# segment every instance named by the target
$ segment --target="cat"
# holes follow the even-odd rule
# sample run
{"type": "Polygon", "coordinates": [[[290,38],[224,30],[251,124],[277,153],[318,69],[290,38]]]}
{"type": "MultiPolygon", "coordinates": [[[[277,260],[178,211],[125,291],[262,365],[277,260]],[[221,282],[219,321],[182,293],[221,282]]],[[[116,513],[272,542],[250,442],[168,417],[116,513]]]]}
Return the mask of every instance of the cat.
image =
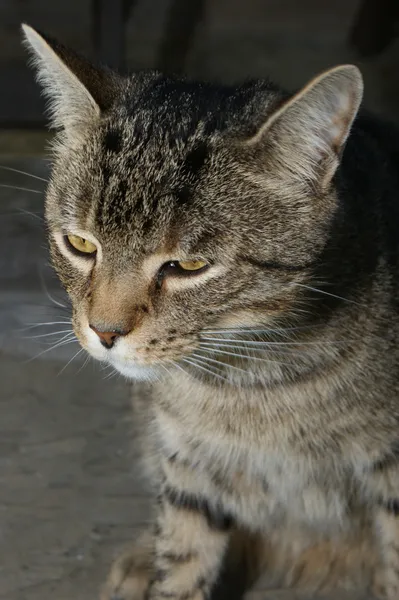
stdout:
{"type": "Polygon", "coordinates": [[[92,64],[46,35],[24,25],[24,35],[50,106],[51,124],[57,129],[52,176],[47,191],[45,211],[52,262],[72,302],[74,331],[83,348],[130,379],[151,382],[151,398],[144,402],[147,413],[147,459],[157,491],[152,528],[113,567],[102,597],[129,600],[205,600],[215,589],[225,568],[251,584],[263,571],[278,585],[306,585],[311,591],[336,586],[372,586],[379,598],[399,599],[399,316],[398,312],[399,136],[395,128],[372,117],[361,108],[363,85],[358,67],[344,64],[322,73],[294,95],[267,81],[249,81],[233,86],[196,82],[147,70],[125,77],[92,64]]]}

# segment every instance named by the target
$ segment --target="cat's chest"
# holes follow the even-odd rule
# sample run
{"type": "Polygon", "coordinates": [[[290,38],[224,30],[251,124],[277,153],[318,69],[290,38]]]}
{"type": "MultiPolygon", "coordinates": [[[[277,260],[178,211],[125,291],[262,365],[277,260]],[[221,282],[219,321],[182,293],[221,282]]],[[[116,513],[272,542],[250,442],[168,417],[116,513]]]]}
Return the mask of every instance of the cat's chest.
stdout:
{"type": "Polygon", "coordinates": [[[277,444],[271,441],[260,446],[248,439],[244,444],[237,440],[210,435],[208,430],[193,432],[165,415],[160,430],[163,448],[170,455],[176,453],[192,471],[196,486],[208,490],[209,496],[220,498],[227,511],[237,516],[240,521],[250,527],[267,527],[267,523],[274,524],[287,520],[318,528],[329,529],[345,522],[347,499],[347,483],[342,473],[338,475],[336,467],[327,456],[321,457],[297,452],[295,448],[286,443],[277,444]]]}
{"type": "Polygon", "coordinates": [[[347,509],[347,482],[343,476],[338,477],[334,470],[329,468],[328,461],[311,461],[307,456],[260,452],[256,455],[244,453],[238,462],[233,461],[228,466],[222,461],[210,461],[203,466],[213,479],[216,469],[218,474],[217,484],[227,506],[237,513],[248,526],[253,526],[256,522],[259,527],[267,527],[268,522],[274,526],[279,522],[289,522],[324,530],[336,527],[337,523],[345,524],[347,509]]]}

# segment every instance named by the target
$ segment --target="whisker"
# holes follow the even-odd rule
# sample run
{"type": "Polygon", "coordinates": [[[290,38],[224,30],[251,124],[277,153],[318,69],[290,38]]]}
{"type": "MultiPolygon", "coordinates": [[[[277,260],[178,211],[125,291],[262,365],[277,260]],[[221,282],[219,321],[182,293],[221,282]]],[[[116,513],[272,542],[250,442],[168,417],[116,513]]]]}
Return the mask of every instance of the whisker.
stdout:
{"type": "Polygon", "coordinates": [[[107,380],[111,379],[117,376],[118,375],[118,371],[111,365],[106,365],[107,368],[108,366],[111,370],[103,379],[104,381],[107,380]]]}
{"type": "Polygon", "coordinates": [[[41,282],[43,290],[50,301],[55,305],[60,307],[64,309],[65,309],[69,308],[64,304],[56,300],[49,292],[44,279],[42,271],[39,270],[39,275],[41,282]]]}
{"type": "Polygon", "coordinates": [[[44,218],[39,215],[40,214],[35,214],[34,212],[26,210],[27,209],[19,209],[19,212],[25,215],[30,216],[34,218],[39,220],[40,222],[44,223],[44,218]]]}
{"type": "Polygon", "coordinates": [[[285,335],[286,332],[304,330],[316,327],[322,326],[322,324],[316,324],[314,325],[301,326],[275,329],[268,328],[266,329],[253,329],[250,327],[245,327],[237,329],[228,329],[230,328],[213,330],[207,329],[202,330],[206,333],[211,334],[236,333],[249,333],[264,334],[271,333],[281,335],[285,335]]]}
{"type": "Polygon", "coordinates": [[[71,320],[67,321],[62,321],[48,322],[32,324],[27,324],[27,327],[22,328],[17,330],[18,331],[27,331],[38,327],[45,326],[49,326],[61,324],[64,325],[71,325],[71,320]]]}
{"type": "Polygon", "coordinates": [[[334,298],[359,306],[363,307],[367,307],[367,304],[361,303],[326,291],[318,288],[303,284],[294,282],[291,284],[299,287],[328,296],[334,298]]]}
{"type": "Polygon", "coordinates": [[[63,340],[59,342],[58,342],[53,346],[44,350],[38,354],[24,362],[24,364],[27,364],[47,353],[60,347],[77,341],[76,339],[66,339],[68,340],[63,340]]]}
{"type": "MultiPolygon", "coordinates": [[[[243,359],[258,361],[264,362],[281,365],[292,366],[296,366],[292,363],[289,363],[276,360],[269,359],[261,357],[256,357],[230,352],[225,351],[216,349],[212,349],[210,350],[206,349],[206,351],[210,351],[219,354],[236,357],[243,359]]],[[[232,365],[227,365],[230,366],[232,365]]]]}
{"type": "Polygon", "coordinates": [[[104,376],[102,377],[103,381],[106,381],[116,376],[116,374],[115,370],[112,370],[112,371],[108,373],[104,376]]]}
{"type": "Polygon", "coordinates": [[[73,356],[59,372],[57,375],[58,376],[60,376],[63,372],[74,359],[83,352],[84,349],[82,348],[76,352],[73,356]]]}
{"type": "Polygon", "coordinates": [[[36,339],[46,337],[63,334],[64,333],[70,333],[74,334],[73,330],[71,329],[67,329],[69,330],[64,330],[53,332],[43,334],[32,336],[23,336],[22,339],[36,339]]]}
{"type": "MultiPolygon", "coordinates": [[[[57,342],[61,342],[64,340],[69,339],[73,340],[76,339],[75,336],[74,332],[70,332],[66,334],[61,338],[57,340],[56,339],[56,344],[57,342]]],[[[47,345],[54,343],[52,342],[45,342],[43,343],[47,343],[47,345]]]]}
{"type": "Polygon", "coordinates": [[[314,345],[326,345],[345,344],[349,343],[355,340],[329,340],[307,341],[299,341],[286,342],[247,340],[231,338],[215,338],[211,337],[201,336],[201,340],[227,342],[231,341],[235,343],[240,342],[246,345],[251,346],[251,345],[258,346],[291,346],[314,345]]]}
{"type": "MultiPolygon", "coordinates": [[[[295,350],[288,347],[281,347],[275,348],[266,346],[264,347],[253,347],[249,345],[232,342],[218,342],[214,344],[208,342],[204,342],[200,341],[201,347],[214,348],[221,348],[237,350],[250,350],[253,352],[258,352],[262,353],[265,352],[279,354],[288,354],[294,356],[298,354],[295,350]]],[[[301,354],[304,354],[304,351],[301,351],[301,354]]]]}
{"type": "Polygon", "coordinates": [[[78,374],[85,368],[89,361],[91,357],[88,353],[87,356],[84,362],[78,370],[76,374],[76,375],[78,374]]]}
{"type": "Polygon", "coordinates": [[[44,217],[43,219],[40,215],[28,210],[20,208],[15,212],[8,212],[0,213],[1,218],[14,217],[29,216],[42,222],[44,222],[44,217]]]}
{"type": "Polygon", "coordinates": [[[51,346],[55,343],[61,342],[67,339],[69,339],[73,340],[75,336],[73,335],[75,334],[68,333],[70,334],[66,334],[60,338],[56,339],[48,340],[40,340],[32,339],[32,343],[35,343],[46,347],[51,346]]]}
{"type": "MultiPolygon", "coordinates": [[[[32,301],[27,303],[30,309],[39,309],[44,314],[43,318],[66,319],[71,320],[71,314],[72,310],[71,306],[60,307],[61,314],[56,314],[52,312],[55,311],[55,307],[54,303],[48,304],[42,302],[38,303],[32,301]]],[[[40,325],[40,322],[36,321],[31,323],[27,322],[26,325],[40,325]]]]}
{"type": "Polygon", "coordinates": [[[225,367],[240,371],[246,373],[248,372],[246,370],[227,363],[223,363],[220,361],[210,358],[207,356],[202,355],[195,353],[193,353],[189,356],[192,356],[198,359],[200,359],[219,365],[222,367],[225,367]]]}
{"type": "MultiPolygon", "coordinates": [[[[222,367],[218,366],[213,366],[213,364],[209,364],[209,362],[205,356],[201,355],[197,355],[196,358],[191,359],[194,361],[194,362],[198,363],[207,368],[210,369],[213,374],[215,374],[215,369],[216,371],[221,378],[222,376],[227,383],[229,380],[226,376],[225,378],[226,373],[224,369],[222,367]]],[[[226,367],[229,365],[222,365],[224,364],[217,362],[219,361],[213,361],[216,362],[216,363],[226,367]]],[[[193,356],[191,355],[190,355],[190,359],[193,356]]]]}
{"type": "Polygon", "coordinates": [[[186,376],[187,374],[187,373],[183,368],[181,365],[179,365],[177,361],[171,359],[167,362],[169,362],[174,366],[180,369],[186,376]]]}
{"type": "Polygon", "coordinates": [[[51,302],[55,305],[64,309],[68,309],[68,307],[57,300],[49,293],[47,289],[43,290],[45,291],[46,295],[51,302]]]}
{"type": "Polygon", "coordinates": [[[171,372],[169,370],[164,364],[160,363],[160,366],[166,371],[169,376],[172,376],[171,372]]]}
{"type": "Polygon", "coordinates": [[[278,342],[262,340],[248,340],[240,338],[217,337],[213,337],[201,336],[200,339],[203,340],[215,342],[220,342],[225,344],[234,343],[238,343],[244,346],[250,347],[251,346],[263,346],[265,347],[275,345],[286,344],[291,342],[278,342]]]}
{"type": "Polygon", "coordinates": [[[42,194],[44,193],[43,191],[35,190],[28,188],[16,186],[14,186],[6,184],[0,184],[0,187],[5,188],[21,191],[24,191],[38,194],[42,194]]]}
{"type": "Polygon", "coordinates": [[[42,182],[48,183],[48,180],[39,176],[24,171],[9,167],[1,165],[0,164],[0,169],[28,176],[37,180],[44,181],[42,182]]]}
{"type": "Polygon", "coordinates": [[[191,361],[190,359],[186,358],[185,358],[180,359],[184,362],[189,364],[207,373],[214,377],[215,377],[224,381],[228,381],[226,378],[213,371],[210,370],[210,369],[200,365],[197,361],[191,361]]]}

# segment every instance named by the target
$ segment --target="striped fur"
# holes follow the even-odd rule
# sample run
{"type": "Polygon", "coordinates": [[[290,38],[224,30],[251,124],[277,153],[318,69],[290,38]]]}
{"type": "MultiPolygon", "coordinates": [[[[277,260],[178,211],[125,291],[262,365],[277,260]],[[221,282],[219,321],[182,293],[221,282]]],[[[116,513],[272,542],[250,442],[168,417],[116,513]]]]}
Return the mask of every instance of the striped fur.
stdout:
{"type": "Polygon", "coordinates": [[[156,491],[153,529],[115,564],[102,597],[107,600],[205,600],[213,594],[231,600],[263,572],[271,585],[306,586],[310,589],[372,587],[386,600],[399,599],[399,388],[398,189],[399,133],[359,110],[363,84],[357,67],[342,65],[319,76],[297,94],[288,94],[266,80],[231,86],[197,83],[149,71],[125,78],[91,65],[50,38],[24,28],[51,105],[53,123],[60,128],[54,150],[54,166],[45,204],[52,260],[73,305],[73,324],[78,339],[90,354],[130,378],[151,381],[151,398],[140,404],[145,415],[145,461],[156,491]],[[70,251],[66,235],[86,237],[97,250],[89,256],[70,251]],[[189,273],[180,266],[188,261],[201,261],[202,269],[189,273]],[[112,335],[112,344],[102,344],[98,332],[112,335]]]}

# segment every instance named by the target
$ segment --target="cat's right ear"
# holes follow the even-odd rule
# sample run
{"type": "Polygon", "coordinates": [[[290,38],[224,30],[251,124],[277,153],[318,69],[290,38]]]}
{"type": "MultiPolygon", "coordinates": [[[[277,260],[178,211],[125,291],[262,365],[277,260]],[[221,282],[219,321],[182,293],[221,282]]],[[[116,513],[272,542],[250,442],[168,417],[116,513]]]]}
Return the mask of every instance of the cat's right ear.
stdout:
{"type": "Polygon", "coordinates": [[[362,100],[363,88],[362,76],[358,68],[352,65],[343,65],[326,71],[314,79],[267,119],[256,134],[247,142],[248,146],[264,154],[267,150],[273,172],[284,179],[288,186],[291,182],[323,190],[328,189],[341,158],[345,144],[362,100]]]}
{"type": "Polygon", "coordinates": [[[49,101],[49,109],[52,126],[64,130],[66,134],[76,136],[113,104],[121,84],[121,78],[116,74],[104,68],[97,68],[80,56],[48,36],[39,32],[24,23],[22,27],[26,44],[33,57],[33,65],[37,68],[38,80],[42,86],[45,94],[49,101]]]}

